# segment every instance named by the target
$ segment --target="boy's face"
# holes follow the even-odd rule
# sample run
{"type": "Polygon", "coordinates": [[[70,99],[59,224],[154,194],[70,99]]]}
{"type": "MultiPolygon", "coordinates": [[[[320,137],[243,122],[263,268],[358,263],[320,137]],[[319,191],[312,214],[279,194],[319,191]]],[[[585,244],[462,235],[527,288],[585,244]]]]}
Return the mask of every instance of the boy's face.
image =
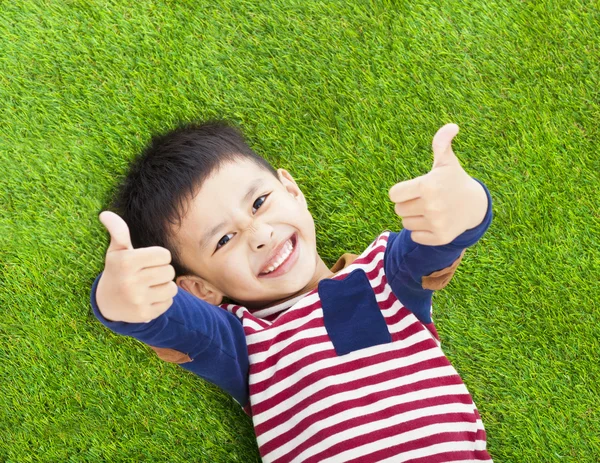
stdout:
{"type": "Polygon", "coordinates": [[[282,169],[278,170],[279,180],[266,170],[249,160],[244,159],[234,162],[225,163],[204,182],[198,193],[190,202],[179,229],[175,230],[175,237],[182,263],[198,277],[186,276],[178,278],[178,284],[191,292],[202,297],[204,291],[214,291],[250,307],[256,307],[294,295],[313,283],[316,275],[323,264],[317,252],[314,223],[303,195],[289,173],[282,169]]]}

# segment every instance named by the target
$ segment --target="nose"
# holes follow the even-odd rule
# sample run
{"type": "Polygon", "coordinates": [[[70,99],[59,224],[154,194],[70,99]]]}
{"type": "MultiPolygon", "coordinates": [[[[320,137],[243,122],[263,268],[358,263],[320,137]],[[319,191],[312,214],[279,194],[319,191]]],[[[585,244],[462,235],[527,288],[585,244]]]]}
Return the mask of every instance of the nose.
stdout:
{"type": "Polygon", "coordinates": [[[273,237],[274,231],[272,227],[267,223],[255,221],[249,225],[247,230],[249,234],[249,244],[253,250],[261,250],[264,246],[269,244],[273,237]]]}

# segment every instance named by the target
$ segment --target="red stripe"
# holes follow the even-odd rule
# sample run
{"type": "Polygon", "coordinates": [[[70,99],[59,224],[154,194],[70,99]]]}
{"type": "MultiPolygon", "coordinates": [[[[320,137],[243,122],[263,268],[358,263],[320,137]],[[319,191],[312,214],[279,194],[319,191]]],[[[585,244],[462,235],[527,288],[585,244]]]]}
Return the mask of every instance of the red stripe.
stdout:
{"type": "Polygon", "coordinates": [[[477,434],[477,438],[478,440],[487,441],[487,437],[486,433],[484,429],[478,428],[477,434]]]}
{"type": "Polygon", "coordinates": [[[260,341],[248,344],[248,351],[249,355],[254,355],[267,352],[271,347],[281,342],[285,342],[300,332],[315,328],[323,328],[323,321],[320,317],[315,319],[309,320],[304,324],[296,328],[286,330],[276,334],[273,338],[264,341],[260,341]]]}
{"type": "MultiPolygon", "coordinates": [[[[329,349],[319,352],[312,353],[285,367],[276,370],[273,375],[259,382],[250,385],[251,394],[257,394],[263,392],[268,388],[288,378],[294,373],[299,370],[318,361],[337,357],[334,348],[329,348],[329,349]]],[[[307,345],[312,345],[316,338],[312,339],[302,340],[302,344],[307,345]]],[[[322,339],[318,339],[318,342],[329,341],[328,336],[321,336],[322,339]]],[[[276,363],[280,360],[270,356],[269,360],[272,363],[276,363]]],[[[255,374],[253,367],[252,369],[252,374],[255,374]]],[[[290,348],[294,348],[297,346],[290,346],[290,348]]],[[[267,364],[263,361],[263,365],[267,364]]],[[[266,368],[262,368],[261,371],[265,369],[266,368]]],[[[300,349],[302,346],[298,346],[300,349]]]]}
{"type": "MultiPolygon", "coordinates": [[[[299,453],[322,440],[323,436],[330,436],[345,431],[354,427],[386,419],[404,413],[428,407],[461,403],[467,405],[472,403],[470,396],[466,394],[461,394],[427,398],[390,406],[386,409],[345,420],[342,415],[336,424],[322,429],[299,445],[297,449],[299,453]]],[[[399,396],[406,392],[405,387],[400,387],[388,391],[372,393],[364,397],[335,404],[304,419],[289,430],[261,446],[261,450],[265,455],[277,448],[283,443],[289,442],[310,427],[328,417],[354,408],[371,405],[389,397],[399,396]]],[[[441,419],[439,414],[432,417],[424,417],[401,423],[403,433],[426,425],[446,422],[445,419],[441,419]],[[430,418],[431,422],[426,421],[430,418]]],[[[430,380],[421,382],[419,389],[423,390],[435,387],[457,385],[461,384],[460,378],[456,376],[434,381],[430,380]]],[[[470,414],[468,421],[475,423],[474,415],[470,414]]],[[[256,431],[257,437],[261,434],[256,431]]]]}
{"type": "Polygon", "coordinates": [[[368,266],[376,260],[383,261],[382,257],[385,251],[385,245],[380,245],[375,247],[372,251],[364,256],[358,258],[353,262],[352,266],[368,266]]]}
{"type": "MultiPolygon", "coordinates": [[[[386,323],[390,328],[399,323],[405,318],[411,314],[408,310],[401,306],[397,311],[389,315],[384,315],[384,320],[385,318],[386,323]]],[[[395,299],[395,298],[392,294],[392,298],[395,299]]]]}
{"type": "MultiPolygon", "coordinates": [[[[370,282],[372,282],[375,278],[379,276],[380,273],[383,273],[383,259],[382,259],[377,262],[377,263],[373,269],[369,271],[364,270],[370,282]]],[[[381,292],[381,289],[377,291],[375,288],[381,288],[381,283],[380,281],[380,284],[376,286],[374,289],[377,293],[381,292]]]]}
{"type": "MultiPolygon", "coordinates": [[[[389,291],[391,292],[385,300],[378,301],[379,306],[382,311],[390,309],[398,300],[395,296],[393,292],[389,291]]],[[[400,307],[403,307],[401,303],[400,302],[400,307]]]]}
{"type": "MultiPolygon", "coordinates": [[[[246,325],[243,326],[243,327],[246,337],[257,333],[261,333],[263,332],[271,326],[267,323],[260,319],[254,318],[255,317],[251,318],[250,318],[253,322],[258,324],[260,326],[257,328],[246,325]]],[[[247,318],[249,317],[245,317],[243,318],[247,318]]]]}
{"type": "MultiPolygon", "coordinates": [[[[374,356],[358,359],[343,364],[339,364],[313,372],[295,382],[294,384],[266,400],[261,402],[253,407],[253,413],[257,415],[275,406],[322,379],[342,374],[356,371],[362,368],[378,364],[390,360],[401,358],[427,350],[422,346],[433,342],[429,339],[405,348],[389,352],[385,352],[374,356]]],[[[380,381],[399,377],[419,371],[426,368],[423,367],[433,360],[426,361],[406,366],[393,370],[385,371],[377,375],[370,376],[358,381],[365,381],[369,384],[378,382],[369,378],[386,377],[380,381]]],[[[254,389],[259,383],[250,386],[250,396],[254,395],[254,389]]],[[[347,388],[350,383],[346,383],[342,385],[333,385],[333,387],[347,388]]],[[[450,365],[449,361],[443,356],[435,358],[445,360],[444,365],[450,365]]]]}
{"type": "MultiPolygon", "coordinates": [[[[407,428],[408,423],[403,423],[357,436],[334,445],[319,453],[303,460],[303,463],[317,463],[326,458],[384,439],[400,435],[404,432],[436,423],[444,423],[463,422],[464,414],[452,413],[453,414],[439,415],[418,419],[410,422],[410,429],[407,428]]],[[[358,463],[375,462],[411,451],[424,448],[432,445],[453,442],[474,442],[475,433],[467,431],[447,432],[434,434],[393,446],[350,460],[345,460],[346,463],[358,463]]],[[[275,460],[279,463],[287,460],[275,460]]]]}
{"type": "Polygon", "coordinates": [[[440,339],[437,331],[433,322],[425,324],[424,323],[425,328],[439,341],[440,339]]]}
{"type": "MultiPolygon", "coordinates": [[[[269,368],[273,367],[282,359],[306,347],[320,343],[331,342],[328,334],[325,334],[309,338],[300,339],[289,344],[280,351],[269,356],[264,360],[251,365],[251,374],[259,373],[269,368]]],[[[331,344],[328,350],[319,352],[310,353],[297,361],[283,368],[279,369],[275,372],[280,378],[285,370],[284,377],[289,376],[303,367],[325,358],[332,358],[337,356],[331,344]],[[328,352],[328,355],[324,356],[323,352],[328,352]]],[[[402,341],[424,330],[421,325],[417,323],[412,323],[400,332],[391,334],[392,342],[402,341]]],[[[410,346],[394,350],[398,354],[388,354],[398,358],[412,354],[402,352],[415,352],[407,349],[411,349],[411,345],[410,346]]],[[[438,347],[431,339],[428,338],[419,342],[429,344],[425,347],[421,347],[421,351],[438,347]]],[[[269,377],[262,381],[278,382],[269,377]]],[[[249,347],[249,351],[253,354],[255,354],[254,350],[249,347]]],[[[371,358],[376,356],[382,354],[373,354],[371,358]]]]}
{"type": "Polygon", "coordinates": [[[440,453],[438,454],[425,457],[407,460],[407,462],[414,463],[443,463],[447,462],[469,460],[469,459],[477,461],[490,461],[491,457],[487,451],[477,450],[473,450],[471,451],[457,451],[440,453]]]}
{"type": "MultiPolygon", "coordinates": [[[[315,310],[321,308],[321,303],[318,299],[314,302],[304,307],[298,307],[291,311],[288,311],[282,314],[279,314],[279,317],[274,322],[270,324],[270,327],[274,327],[276,326],[280,327],[286,324],[291,322],[308,316],[315,310]]],[[[251,313],[247,315],[256,318],[251,313]]]]}
{"type": "MultiPolygon", "coordinates": [[[[418,371],[425,371],[430,369],[448,366],[450,362],[444,357],[440,357],[404,367],[387,371],[371,376],[354,380],[343,384],[336,384],[329,386],[302,400],[263,423],[255,426],[255,431],[258,435],[282,423],[312,404],[338,394],[402,377],[418,371]]],[[[275,407],[299,391],[295,385],[252,407],[253,414],[257,415],[275,407]]],[[[401,386],[396,389],[396,394],[413,392],[422,389],[443,385],[446,377],[437,377],[432,379],[428,379],[401,386]]],[[[252,384],[249,389],[252,396],[252,384]]],[[[460,382],[458,375],[451,375],[456,377],[460,382]]],[[[386,394],[383,390],[380,394],[386,394]]]]}
{"type": "MultiPolygon", "coordinates": [[[[273,354],[269,356],[264,360],[260,362],[257,362],[251,365],[251,374],[258,374],[269,368],[274,366],[282,359],[307,346],[313,346],[319,343],[331,342],[327,334],[322,334],[315,337],[299,339],[286,346],[278,353],[273,354]]],[[[322,352],[311,352],[301,360],[314,358],[313,355],[317,355],[322,352]]],[[[332,345],[330,346],[331,352],[334,352],[332,345]]]]}

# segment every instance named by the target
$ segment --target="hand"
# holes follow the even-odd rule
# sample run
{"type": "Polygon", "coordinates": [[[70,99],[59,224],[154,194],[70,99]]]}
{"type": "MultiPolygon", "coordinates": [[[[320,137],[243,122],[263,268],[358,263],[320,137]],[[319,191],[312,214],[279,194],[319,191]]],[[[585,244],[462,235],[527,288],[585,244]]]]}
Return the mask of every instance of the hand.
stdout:
{"type": "Polygon", "coordinates": [[[434,162],[431,171],[423,176],[396,184],[389,190],[389,197],[395,204],[395,213],[402,218],[402,223],[404,228],[412,231],[411,236],[412,240],[422,245],[443,245],[451,242],[466,230],[474,228],[482,222],[487,211],[488,203],[487,196],[482,186],[464,171],[452,149],[451,144],[459,129],[456,124],[447,124],[438,130],[433,139],[434,162]]]}
{"type": "Polygon", "coordinates": [[[149,322],[165,312],[172,304],[173,298],[177,292],[177,286],[173,280],[175,276],[174,268],[170,265],[171,259],[170,251],[162,247],[153,247],[134,249],[131,242],[128,226],[122,218],[111,212],[103,211],[99,218],[110,234],[110,244],[106,254],[104,271],[97,286],[96,299],[100,311],[104,317],[110,320],[132,323],[149,322]]]}

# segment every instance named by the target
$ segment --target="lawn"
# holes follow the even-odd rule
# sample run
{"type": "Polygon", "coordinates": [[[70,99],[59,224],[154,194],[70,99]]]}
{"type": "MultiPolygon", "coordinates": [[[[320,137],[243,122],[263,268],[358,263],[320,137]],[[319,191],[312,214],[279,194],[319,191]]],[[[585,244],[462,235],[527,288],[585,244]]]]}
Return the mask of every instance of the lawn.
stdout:
{"type": "Polygon", "coordinates": [[[453,147],[467,171],[487,184],[494,199],[495,222],[482,240],[468,252],[453,282],[434,297],[434,316],[446,352],[472,393],[487,429],[489,450],[497,462],[596,462],[600,457],[600,302],[600,3],[596,1],[364,1],[256,0],[20,1],[0,1],[0,240],[0,462],[259,462],[250,420],[230,397],[176,366],[161,362],[144,344],[110,333],[92,317],[88,290],[101,269],[108,238],[97,218],[131,159],[152,136],[183,121],[226,118],[241,126],[255,151],[294,174],[307,197],[317,225],[318,244],[325,261],[331,265],[343,251],[360,252],[381,230],[401,227],[386,192],[394,183],[427,173],[431,166],[431,138],[440,125],[454,121],[462,127],[453,147]]]}

